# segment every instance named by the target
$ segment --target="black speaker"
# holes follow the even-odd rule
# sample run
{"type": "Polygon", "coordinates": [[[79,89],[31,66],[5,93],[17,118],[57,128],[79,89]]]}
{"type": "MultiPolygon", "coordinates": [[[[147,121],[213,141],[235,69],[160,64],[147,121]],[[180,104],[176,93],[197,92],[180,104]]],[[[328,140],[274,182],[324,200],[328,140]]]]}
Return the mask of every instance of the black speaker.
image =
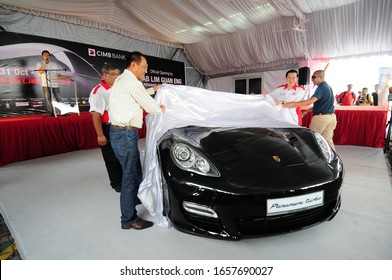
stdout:
{"type": "Polygon", "coordinates": [[[310,72],[310,68],[308,67],[301,67],[303,68],[299,68],[299,73],[298,84],[301,85],[305,85],[309,84],[310,72]]]}

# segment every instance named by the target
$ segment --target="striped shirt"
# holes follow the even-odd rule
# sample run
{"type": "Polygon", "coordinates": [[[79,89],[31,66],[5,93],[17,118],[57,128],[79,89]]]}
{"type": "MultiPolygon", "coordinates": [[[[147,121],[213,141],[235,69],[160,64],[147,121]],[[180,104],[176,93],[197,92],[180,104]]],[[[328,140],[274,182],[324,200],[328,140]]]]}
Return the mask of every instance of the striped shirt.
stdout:
{"type": "Polygon", "coordinates": [[[160,106],[158,104],[150,95],[154,93],[154,91],[145,89],[141,81],[139,81],[133,73],[126,68],[123,73],[116,79],[110,91],[109,106],[109,118],[112,125],[123,126],[131,126],[141,128],[143,124],[143,109],[148,113],[156,113],[161,112],[160,106]]]}

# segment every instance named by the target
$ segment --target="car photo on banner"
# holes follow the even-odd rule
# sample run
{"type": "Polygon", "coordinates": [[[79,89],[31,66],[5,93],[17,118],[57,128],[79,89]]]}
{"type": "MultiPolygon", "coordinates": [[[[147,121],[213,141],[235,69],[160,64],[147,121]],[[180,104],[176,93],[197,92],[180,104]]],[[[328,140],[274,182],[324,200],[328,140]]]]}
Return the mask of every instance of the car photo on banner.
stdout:
{"type": "Polygon", "coordinates": [[[20,43],[0,46],[0,77],[2,86],[1,95],[1,99],[8,102],[8,106],[1,109],[17,109],[17,107],[34,110],[41,109],[45,111],[45,107],[43,103],[43,97],[41,83],[41,79],[36,69],[37,63],[42,61],[41,51],[48,50],[51,54],[51,61],[59,66],[64,76],[69,76],[69,79],[59,81],[60,90],[64,103],[74,106],[77,98],[79,107],[87,106],[86,110],[88,110],[88,97],[91,90],[101,79],[101,74],[94,66],[77,54],[65,48],[56,45],[41,43],[20,43]]]}

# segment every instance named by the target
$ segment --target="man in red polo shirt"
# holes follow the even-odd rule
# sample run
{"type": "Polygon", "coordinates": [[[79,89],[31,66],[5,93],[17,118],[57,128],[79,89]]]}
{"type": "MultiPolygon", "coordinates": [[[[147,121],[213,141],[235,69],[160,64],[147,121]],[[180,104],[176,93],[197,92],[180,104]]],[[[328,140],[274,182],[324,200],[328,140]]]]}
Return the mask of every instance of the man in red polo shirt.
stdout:
{"type": "Polygon", "coordinates": [[[110,138],[109,134],[110,130],[110,125],[108,113],[109,94],[109,90],[118,76],[122,73],[117,65],[107,63],[102,68],[102,79],[100,83],[92,89],[89,99],[90,107],[90,111],[92,115],[94,126],[97,136],[97,141],[101,148],[101,150],[105,164],[109,177],[111,187],[117,192],[121,192],[122,172],[122,168],[109,142],[110,138]]]}
{"type": "Polygon", "coordinates": [[[352,92],[352,88],[353,86],[352,84],[348,84],[347,87],[347,91],[345,91],[336,96],[336,99],[339,104],[343,106],[352,106],[354,105],[356,100],[356,96],[354,92],[352,92]]]}
{"type": "MultiPolygon", "coordinates": [[[[297,85],[298,73],[296,70],[289,70],[286,74],[286,84],[283,84],[277,87],[270,95],[276,103],[276,101],[290,102],[297,101],[302,101],[305,96],[305,88],[301,86],[297,85]]],[[[302,125],[302,117],[300,107],[295,108],[289,108],[291,117],[293,118],[292,122],[297,124],[302,125]]]]}

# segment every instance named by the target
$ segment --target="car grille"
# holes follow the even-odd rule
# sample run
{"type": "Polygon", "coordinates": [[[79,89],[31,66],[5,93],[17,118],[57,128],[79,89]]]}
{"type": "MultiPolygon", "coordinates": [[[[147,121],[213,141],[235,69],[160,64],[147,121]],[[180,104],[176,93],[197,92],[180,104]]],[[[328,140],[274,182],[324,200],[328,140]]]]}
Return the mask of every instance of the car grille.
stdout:
{"type": "Polygon", "coordinates": [[[222,224],[219,219],[210,218],[192,214],[193,213],[187,213],[186,211],[185,216],[188,221],[189,222],[194,225],[194,226],[207,231],[217,232],[217,233],[221,232],[223,227],[222,224]]]}
{"type": "Polygon", "coordinates": [[[236,230],[242,235],[248,235],[271,234],[299,229],[304,227],[309,226],[328,219],[331,215],[336,204],[336,200],[326,205],[312,209],[288,214],[266,217],[238,217],[234,219],[236,230]]]}

